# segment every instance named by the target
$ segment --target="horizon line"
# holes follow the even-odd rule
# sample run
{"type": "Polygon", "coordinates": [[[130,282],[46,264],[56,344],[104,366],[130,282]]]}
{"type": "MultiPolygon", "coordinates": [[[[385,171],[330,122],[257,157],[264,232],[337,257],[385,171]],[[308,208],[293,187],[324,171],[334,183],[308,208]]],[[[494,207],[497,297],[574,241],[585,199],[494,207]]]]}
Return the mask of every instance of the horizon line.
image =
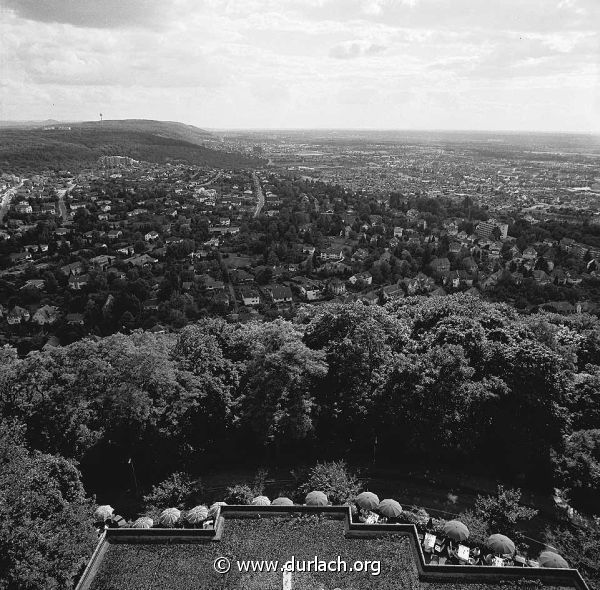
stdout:
{"type": "MultiPolygon", "coordinates": [[[[218,131],[222,132],[233,131],[244,131],[248,132],[265,131],[346,131],[377,132],[404,132],[471,133],[524,134],[584,135],[589,136],[600,136],[600,129],[595,131],[571,130],[547,130],[525,129],[475,129],[453,128],[413,128],[391,127],[387,128],[381,127],[343,127],[337,126],[329,127],[319,126],[315,127],[305,126],[276,127],[238,126],[227,127],[217,126],[207,126],[170,119],[160,119],[127,117],[119,119],[103,119],[103,122],[116,121],[150,121],[180,123],[209,131],[218,131]]],[[[68,119],[64,120],[48,118],[49,119],[0,119],[0,124],[27,124],[32,125],[52,122],[60,124],[76,123],[101,123],[99,119],[68,119]]]]}

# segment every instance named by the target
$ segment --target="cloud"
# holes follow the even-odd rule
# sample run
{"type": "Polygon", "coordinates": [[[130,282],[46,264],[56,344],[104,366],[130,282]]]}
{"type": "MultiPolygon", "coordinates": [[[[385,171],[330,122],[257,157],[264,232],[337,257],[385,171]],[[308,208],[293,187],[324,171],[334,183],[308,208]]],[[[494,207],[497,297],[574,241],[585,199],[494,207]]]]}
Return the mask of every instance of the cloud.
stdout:
{"type": "Polygon", "coordinates": [[[0,0],[3,5],[20,17],[29,20],[50,23],[64,23],[80,27],[103,28],[118,28],[134,26],[142,27],[155,26],[168,19],[168,3],[163,0],[0,0]]]}
{"type": "Polygon", "coordinates": [[[247,126],[472,126],[468,114],[474,113],[473,125],[483,127],[518,127],[568,124],[560,109],[569,109],[568,125],[584,129],[583,119],[598,111],[598,32],[599,0],[383,0],[0,0],[0,117],[17,119],[46,118],[82,119],[100,111],[119,116],[177,119],[210,127],[247,126]]]}
{"type": "Polygon", "coordinates": [[[350,41],[341,43],[331,48],[329,55],[337,59],[354,59],[367,56],[373,56],[386,52],[387,46],[367,41],[359,41],[350,41]]]}

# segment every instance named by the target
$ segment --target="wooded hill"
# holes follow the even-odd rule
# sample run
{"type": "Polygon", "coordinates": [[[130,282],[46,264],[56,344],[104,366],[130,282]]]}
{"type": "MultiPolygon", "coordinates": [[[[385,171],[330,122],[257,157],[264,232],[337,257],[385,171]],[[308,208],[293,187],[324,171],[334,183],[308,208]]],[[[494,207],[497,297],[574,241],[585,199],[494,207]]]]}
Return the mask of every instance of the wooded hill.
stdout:
{"type": "Polygon", "coordinates": [[[250,167],[262,164],[261,160],[240,154],[221,151],[206,147],[202,144],[213,137],[210,133],[196,127],[173,122],[131,119],[73,123],[27,128],[21,126],[3,127],[0,136],[0,171],[21,174],[38,172],[48,169],[66,169],[74,171],[93,166],[101,155],[122,155],[145,161],[161,163],[172,162],[183,162],[196,165],[227,168],[250,167]]]}

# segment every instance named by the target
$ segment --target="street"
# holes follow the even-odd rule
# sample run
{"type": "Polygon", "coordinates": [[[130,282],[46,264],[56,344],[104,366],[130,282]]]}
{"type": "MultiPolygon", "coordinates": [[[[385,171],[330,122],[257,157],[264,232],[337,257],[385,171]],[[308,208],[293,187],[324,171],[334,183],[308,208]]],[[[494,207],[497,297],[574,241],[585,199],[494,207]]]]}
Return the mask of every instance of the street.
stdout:
{"type": "Polygon", "coordinates": [[[258,177],[254,171],[252,175],[257,196],[258,200],[255,213],[254,214],[254,218],[258,217],[264,205],[264,196],[258,177]]]}

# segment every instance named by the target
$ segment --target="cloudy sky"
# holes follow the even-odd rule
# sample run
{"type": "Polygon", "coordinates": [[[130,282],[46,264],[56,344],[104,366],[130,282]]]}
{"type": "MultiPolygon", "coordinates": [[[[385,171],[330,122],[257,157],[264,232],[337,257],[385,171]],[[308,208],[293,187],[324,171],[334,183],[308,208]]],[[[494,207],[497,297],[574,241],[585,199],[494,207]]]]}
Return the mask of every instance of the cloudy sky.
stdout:
{"type": "Polygon", "coordinates": [[[209,128],[295,128],[491,129],[600,132],[600,0],[0,0],[0,119],[21,120],[39,119],[84,120],[97,119],[101,111],[106,119],[145,118],[176,120],[209,128]]]}

